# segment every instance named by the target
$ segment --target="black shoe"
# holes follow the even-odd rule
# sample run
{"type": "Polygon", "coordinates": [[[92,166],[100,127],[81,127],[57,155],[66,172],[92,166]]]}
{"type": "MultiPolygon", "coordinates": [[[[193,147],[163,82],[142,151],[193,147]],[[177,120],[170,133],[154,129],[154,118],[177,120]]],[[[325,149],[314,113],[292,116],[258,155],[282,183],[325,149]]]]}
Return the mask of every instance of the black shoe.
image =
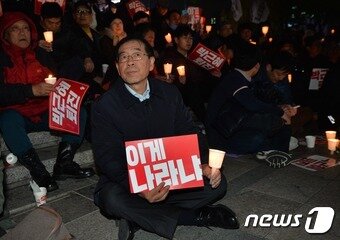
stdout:
{"type": "Polygon", "coordinates": [[[119,222],[119,229],[118,236],[118,240],[132,240],[134,237],[135,232],[139,230],[139,228],[133,223],[132,222],[125,219],[121,219],[119,222]]]}
{"type": "Polygon", "coordinates": [[[40,160],[37,154],[33,148],[31,148],[21,157],[19,158],[19,162],[23,165],[29,170],[33,180],[37,183],[39,187],[44,187],[46,188],[48,192],[54,191],[54,190],[58,189],[58,186],[54,179],[52,178],[47,170],[40,160]]]}
{"type": "Polygon", "coordinates": [[[37,183],[39,187],[45,187],[47,190],[47,192],[51,192],[57,190],[59,188],[55,180],[49,175],[44,175],[37,178],[38,177],[33,177],[33,180],[37,183]]]}
{"type": "Polygon", "coordinates": [[[65,164],[62,166],[56,163],[54,166],[53,177],[57,180],[64,180],[67,178],[71,178],[80,179],[90,177],[94,175],[95,173],[93,169],[94,168],[81,168],[78,164],[74,162],[70,162],[70,163],[65,164]]]}
{"type": "Polygon", "coordinates": [[[217,204],[219,205],[212,205],[206,206],[198,210],[197,218],[195,220],[196,225],[198,226],[202,226],[209,227],[209,226],[227,229],[238,229],[239,227],[239,223],[235,214],[232,210],[225,206],[221,204],[217,204]]]}

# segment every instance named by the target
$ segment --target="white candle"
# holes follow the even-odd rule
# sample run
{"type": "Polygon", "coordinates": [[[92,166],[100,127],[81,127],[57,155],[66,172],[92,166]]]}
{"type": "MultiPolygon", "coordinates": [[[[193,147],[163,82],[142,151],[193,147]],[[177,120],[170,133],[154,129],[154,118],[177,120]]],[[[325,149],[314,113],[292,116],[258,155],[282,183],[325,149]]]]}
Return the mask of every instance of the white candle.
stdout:
{"type": "Polygon", "coordinates": [[[326,138],[329,139],[335,139],[336,137],[336,131],[327,131],[325,132],[326,134],[326,138]]]}
{"type": "Polygon", "coordinates": [[[57,78],[56,77],[52,77],[54,76],[50,74],[46,79],[45,77],[45,81],[46,83],[54,85],[56,81],[57,78]]]}
{"type": "Polygon", "coordinates": [[[267,34],[269,30],[269,26],[262,26],[262,32],[266,37],[266,33],[267,34]]]}
{"type": "Polygon", "coordinates": [[[335,29],[331,29],[331,34],[334,34],[335,33],[335,29]]]}
{"type": "Polygon", "coordinates": [[[292,81],[292,74],[288,74],[288,82],[291,83],[292,81]]]}
{"type": "Polygon", "coordinates": [[[166,36],[165,34],[165,38],[168,43],[171,43],[172,42],[172,38],[170,33],[169,32],[166,36]]]}
{"type": "Polygon", "coordinates": [[[185,66],[178,66],[177,69],[179,76],[185,76],[185,66]]]}
{"type": "Polygon", "coordinates": [[[225,152],[220,150],[214,149],[209,149],[209,165],[212,169],[211,175],[212,174],[213,176],[216,170],[221,168],[224,159],[225,153],[225,152]]]}
{"type": "Polygon", "coordinates": [[[331,152],[331,154],[333,154],[337,147],[339,143],[339,139],[328,139],[328,150],[332,151],[331,152]]]}
{"type": "Polygon", "coordinates": [[[44,34],[44,39],[45,37],[46,42],[52,43],[53,41],[53,32],[51,31],[46,31],[42,34],[44,34]]]}
{"type": "Polygon", "coordinates": [[[272,42],[273,40],[274,39],[270,37],[269,40],[269,42],[272,42]]]}
{"type": "Polygon", "coordinates": [[[165,74],[170,74],[172,70],[172,64],[170,63],[165,63],[164,66],[164,70],[165,74]]]}
{"type": "Polygon", "coordinates": [[[212,30],[212,26],[210,25],[206,25],[206,32],[208,33],[212,30]]]}

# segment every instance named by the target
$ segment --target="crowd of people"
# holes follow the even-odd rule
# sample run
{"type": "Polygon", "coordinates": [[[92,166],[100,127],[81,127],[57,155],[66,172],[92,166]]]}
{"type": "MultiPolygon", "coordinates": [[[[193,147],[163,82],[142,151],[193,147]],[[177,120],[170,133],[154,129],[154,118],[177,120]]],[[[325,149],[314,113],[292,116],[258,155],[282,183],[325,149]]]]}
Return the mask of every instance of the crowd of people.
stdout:
{"type": "Polygon", "coordinates": [[[208,163],[207,148],[213,148],[236,154],[255,154],[273,167],[280,168],[290,163],[289,144],[292,134],[299,134],[310,121],[317,121],[321,130],[339,129],[339,75],[339,40],[335,35],[321,36],[317,33],[301,36],[293,32],[283,33],[281,37],[273,42],[265,35],[254,45],[253,26],[247,23],[240,24],[235,33],[233,21],[220,21],[209,33],[199,24],[188,24],[188,17],[177,10],[168,8],[168,1],[159,0],[150,15],[142,11],[136,12],[132,17],[128,16],[124,5],[109,4],[109,8],[94,15],[96,7],[85,1],[77,1],[65,14],[57,2],[47,2],[43,4],[37,22],[21,12],[5,12],[0,19],[1,50],[0,55],[0,127],[1,135],[9,149],[28,170],[39,186],[46,187],[49,192],[58,189],[57,181],[69,178],[86,178],[95,174],[92,168],[82,168],[72,160],[84,138],[91,142],[100,179],[95,192],[95,203],[107,215],[123,219],[119,238],[132,239],[135,230],[141,228],[167,238],[172,238],[177,225],[211,226],[234,229],[240,227],[235,214],[225,205],[210,205],[226,194],[226,180],[220,170],[212,174],[208,163]],[[133,195],[129,191],[124,141],[198,133],[204,179],[204,189],[170,192],[163,182],[151,191],[133,195]],[[27,134],[38,131],[49,131],[48,120],[48,97],[54,86],[43,81],[51,73],[59,78],[65,78],[87,83],[90,87],[82,106],[79,135],[57,133],[62,137],[52,177],[40,160],[27,134]],[[199,42],[223,56],[226,60],[220,70],[209,71],[192,62],[188,56],[199,42]],[[311,78],[320,69],[326,74],[316,89],[311,87],[311,78]],[[53,43],[44,39],[44,31],[53,31],[53,43]],[[172,63],[172,73],[164,73],[164,63],[172,63]],[[185,75],[178,75],[177,66],[185,66],[185,75]],[[103,71],[102,64],[108,64],[108,71],[103,71]],[[164,36],[170,33],[172,38],[168,42],[164,36]],[[204,131],[200,130],[197,125],[204,126],[204,131]]]}

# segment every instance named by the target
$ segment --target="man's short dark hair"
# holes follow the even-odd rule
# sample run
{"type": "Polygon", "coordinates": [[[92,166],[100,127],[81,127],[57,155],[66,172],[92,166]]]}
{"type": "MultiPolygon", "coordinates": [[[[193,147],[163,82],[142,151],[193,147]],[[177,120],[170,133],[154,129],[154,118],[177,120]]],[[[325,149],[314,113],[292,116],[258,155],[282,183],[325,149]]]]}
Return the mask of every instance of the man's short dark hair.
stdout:
{"type": "Polygon", "coordinates": [[[146,34],[150,31],[156,32],[155,31],[151,25],[150,23],[142,23],[137,25],[136,25],[133,32],[133,36],[140,38],[144,38],[146,34]]]}
{"type": "Polygon", "coordinates": [[[60,18],[63,16],[63,12],[61,7],[60,6],[57,2],[44,2],[46,3],[42,4],[40,16],[44,19],[49,18],[60,18]]]}
{"type": "Polygon", "coordinates": [[[261,62],[261,56],[259,51],[256,46],[246,42],[238,44],[237,48],[235,48],[234,53],[234,63],[235,67],[244,71],[247,71],[253,68],[256,64],[261,62]]]}
{"type": "Polygon", "coordinates": [[[193,32],[189,26],[187,25],[179,24],[174,33],[174,37],[180,38],[178,37],[186,36],[190,35],[193,36],[193,32]]]}
{"type": "Polygon", "coordinates": [[[148,57],[154,57],[154,52],[152,46],[144,39],[140,37],[132,36],[130,36],[123,39],[116,45],[115,54],[116,58],[116,62],[118,62],[119,55],[119,51],[122,45],[128,42],[134,41],[138,41],[139,42],[143,45],[144,45],[145,51],[148,57]]]}
{"type": "Polygon", "coordinates": [[[294,63],[293,61],[293,57],[289,52],[285,51],[281,51],[275,54],[274,54],[270,62],[272,69],[276,69],[280,70],[289,71],[293,68],[294,63]]]}
{"type": "Polygon", "coordinates": [[[251,24],[247,22],[244,22],[239,24],[237,29],[239,34],[240,32],[244,31],[242,30],[249,29],[251,31],[253,31],[251,24]]]}
{"type": "Polygon", "coordinates": [[[145,12],[143,11],[140,11],[136,12],[133,16],[133,22],[135,22],[139,20],[144,18],[148,18],[148,20],[150,20],[150,16],[145,12]]]}
{"type": "Polygon", "coordinates": [[[73,13],[75,13],[79,7],[84,7],[88,10],[92,12],[92,7],[91,9],[90,3],[86,2],[88,1],[81,0],[81,1],[76,2],[73,7],[73,13]]]}

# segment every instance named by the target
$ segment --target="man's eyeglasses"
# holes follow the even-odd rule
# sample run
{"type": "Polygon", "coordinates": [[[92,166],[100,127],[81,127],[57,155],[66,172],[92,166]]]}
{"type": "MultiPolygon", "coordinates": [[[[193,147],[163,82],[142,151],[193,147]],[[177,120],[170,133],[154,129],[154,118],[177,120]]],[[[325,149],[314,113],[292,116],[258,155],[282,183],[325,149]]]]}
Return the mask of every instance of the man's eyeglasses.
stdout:
{"type": "Polygon", "coordinates": [[[127,62],[130,58],[134,61],[138,61],[142,59],[143,56],[147,56],[147,54],[140,52],[136,52],[130,55],[126,54],[120,54],[118,57],[118,61],[119,63],[123,63],[127,62]]]}
{"type": "Polygon", "coordinates": [[[77,10],[76,13],[75,11],[76,15],[81,15],[82,14],[87,15],[91,14],[91,11],[89,10],[83,9],[79,9],[81,10],[77,10]]]}

